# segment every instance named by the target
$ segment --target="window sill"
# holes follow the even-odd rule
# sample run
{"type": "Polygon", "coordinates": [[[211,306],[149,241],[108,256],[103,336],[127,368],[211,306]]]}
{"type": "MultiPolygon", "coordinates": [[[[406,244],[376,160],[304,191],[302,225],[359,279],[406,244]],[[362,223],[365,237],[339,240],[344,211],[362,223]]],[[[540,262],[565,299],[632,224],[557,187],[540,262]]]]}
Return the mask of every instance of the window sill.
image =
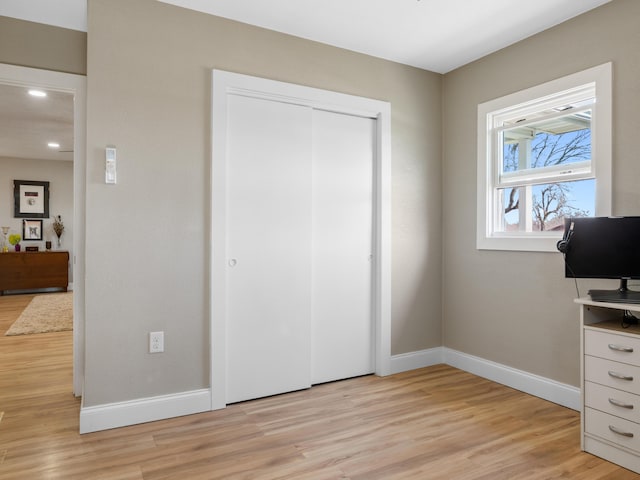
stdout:
{"type": "Polygon", "coordinates": [[[561,237],[557,235],[549,236],[542,236],[510,235],[508,236],[497,236],[489,237],[483,236],[477,238],[477,244],[476,249],[481,250],[523,251],[532,252],[553,252],[558,253],[556,246],[561,237]]]}

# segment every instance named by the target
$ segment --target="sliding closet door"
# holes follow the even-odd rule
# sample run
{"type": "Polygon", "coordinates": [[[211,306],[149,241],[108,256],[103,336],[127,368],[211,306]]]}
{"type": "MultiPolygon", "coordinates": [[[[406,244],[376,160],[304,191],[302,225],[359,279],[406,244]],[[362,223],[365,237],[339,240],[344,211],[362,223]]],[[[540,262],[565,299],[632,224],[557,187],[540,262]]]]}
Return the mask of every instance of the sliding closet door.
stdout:
{"type": "Polygon", "coordinates": [[[374,372],[372,304],[372,265],[373,173],[376,121],[372,119],[315,110],[313,119],[313,263],[312,380],[314,384],[366,374],[374,372]]]}
{"type": "Polygon", "coordinates": [[[227,387],[226,402],[230,403],[310,387],[311,261],[311,208],[312,110],[306,107],[230,94],[228,98],[227,171],[227,387]]]}

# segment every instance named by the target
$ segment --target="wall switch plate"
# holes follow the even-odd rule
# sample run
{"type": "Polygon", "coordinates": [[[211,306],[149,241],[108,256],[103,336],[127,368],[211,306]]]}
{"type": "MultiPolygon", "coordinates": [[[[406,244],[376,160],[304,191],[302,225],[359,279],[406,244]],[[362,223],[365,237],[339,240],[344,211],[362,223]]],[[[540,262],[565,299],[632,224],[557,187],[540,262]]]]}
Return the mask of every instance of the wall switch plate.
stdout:
{"type": "Polygon", "coordinates": [[[117,184],[116,156],[116,147],[105,147],[105,184],[117,184]]]}
{"type": "Polygon", "coordinates": [[[164,352],[164,331],[158,332],[149,332],[149,353],[159,353],[164,352]]]}

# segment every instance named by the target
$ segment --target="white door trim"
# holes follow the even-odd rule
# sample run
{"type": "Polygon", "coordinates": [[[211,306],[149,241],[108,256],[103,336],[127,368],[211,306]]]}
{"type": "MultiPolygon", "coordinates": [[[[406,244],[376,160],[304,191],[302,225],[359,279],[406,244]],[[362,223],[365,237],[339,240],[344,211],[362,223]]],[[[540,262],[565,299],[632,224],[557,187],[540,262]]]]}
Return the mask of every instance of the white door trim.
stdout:
{"type": "Polygon", "coordinates": [[[227,96],[231,94],[248,96],[307,106],[318,109],[377,119],[377,144],[374,171],[374,320],[376,337],[375,344],[375,373],[382,376],[390,374],[391,290],[391,155],[390,104],[387,102],[218,70],[212,70],[212,130],[211,207],[210,300],[210,380],[212,409],[224,408],[226,403],[226,233],[224,228],[226,221],[226,149],[227,127],[227,96]]]}
{"type": "Polygon", "coordinates": [[[74,176],[74,206],[73,223],[74,231],[72,267],[73,271],[74,308],[73,323],[73,391],[76,396],[81,396],[83,392],[84,378],[84,358],[85,354],[84,333],[84,267],[85,245],[85,226],[86,204],[85,200],[86,182],[86,76],[4,64],[0,64],[0,84],[36,87],[74,94],[74,164],[73,168],[74,176]]]}

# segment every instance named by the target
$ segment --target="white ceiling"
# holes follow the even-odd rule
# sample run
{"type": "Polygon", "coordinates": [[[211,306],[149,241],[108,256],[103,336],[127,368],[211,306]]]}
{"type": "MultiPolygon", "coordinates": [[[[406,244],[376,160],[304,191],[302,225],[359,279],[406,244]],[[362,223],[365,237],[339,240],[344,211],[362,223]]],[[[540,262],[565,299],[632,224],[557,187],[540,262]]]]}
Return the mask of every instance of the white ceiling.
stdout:
{"type": "Polygon", "coordinates": [[[34,97],[28,94],[28,88],[19,86],[0,85],[0,157],[73,161],[73,94],[52,91],[48,91],[46,98],[34,97]],[[48,142],[55,142],[59,144],[59,148],[48,148],[48,142]]]}
{"type": "MultiPolygon", "coordinates": [[[[163,2],[220,16],[417,67],[441,73],[445,73],[456,68],[610,1],[606,0],[158,0],[163,2]]],[[[86,13],[87,9],[86,0],[0,0],[0,15],[12,17],[84,31],[87,27],[86,13]]]]}
{"type": "Polygon", "coordinates": [[[266,0],[159,0],[164,2],[251,24],[440,73],[447,72],[610,1],[606,0],[266,0]]]}
{"type": "MultiPolygon", "coordinates": [[[[610,1],[606,0],[157,0],[162,2],[219,16],[440,73],[445,73],[610,1]]],[[[52,135],[54,113],[43,114],[45,132],[38,133],[37,112],[27,105],[21,106],[16,102],[25,98],[20,94],[9,90],[0,94],[0,156],[19,156],[31,158],[61,158],[60,153],[47,149],[37,152],[36,145],[44,145],[52,135]],[[25,123],[19,128],[14,116],[19,114],[25,123]],[[29,128],[26,117],[29,111],[33,113],[29,128]]],[[[0,0],[0,15],[82,31],[87,31],[87,0],[0,0]]],[[[61,149],[68,150],[65,146],[70,134],[60,134],[61,149]]],[[[69,119],[59,119],[59,126],[69,125],[69,119]]]]}

